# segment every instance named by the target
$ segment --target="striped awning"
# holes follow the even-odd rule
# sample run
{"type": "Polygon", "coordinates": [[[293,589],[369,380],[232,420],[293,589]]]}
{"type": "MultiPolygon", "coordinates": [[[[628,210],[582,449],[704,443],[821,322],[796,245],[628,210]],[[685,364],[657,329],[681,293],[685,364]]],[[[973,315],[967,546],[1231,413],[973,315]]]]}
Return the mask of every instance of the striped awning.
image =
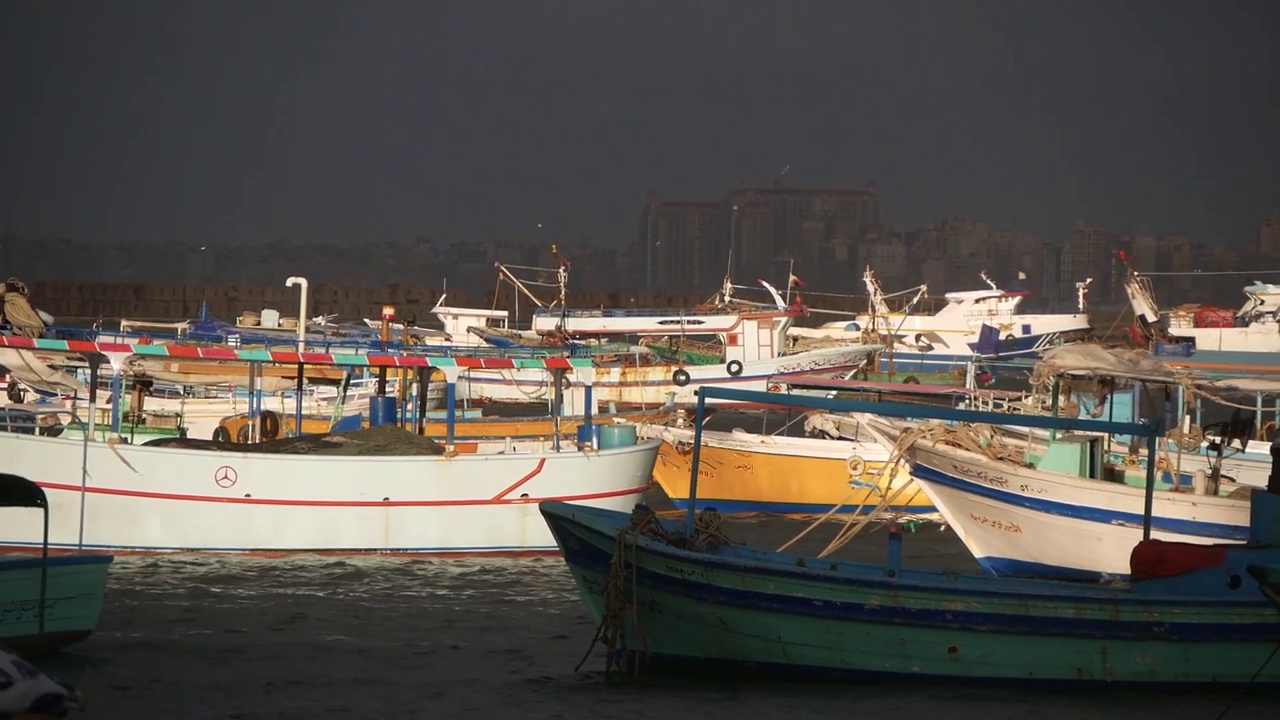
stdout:
{"type": "Polygon", "coordinates": [[[23,337],[0,335],[0,347],[81,354],[98,354],[117,353],[158,358],[170,358],[191,361],[231,361],[345,367],[504,369],[586,370],[593,367],[592,359],[563,357],[539,358],[448,357],[387,353],[347,354],[271,351],[263,349],[222,347],[200,347],[169,345],[102,343],[74,340],[33,339],[23,337]]]}

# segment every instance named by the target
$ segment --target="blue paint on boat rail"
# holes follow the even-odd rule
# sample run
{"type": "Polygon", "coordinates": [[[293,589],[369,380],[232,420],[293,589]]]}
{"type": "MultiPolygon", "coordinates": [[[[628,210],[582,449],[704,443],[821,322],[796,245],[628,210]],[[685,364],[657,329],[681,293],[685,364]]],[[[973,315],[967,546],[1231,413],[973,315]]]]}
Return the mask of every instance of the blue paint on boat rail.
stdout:
{"type": "Polygon", "coordinates": [[[840,412],[864,413],[889,417],[912,419],[933,419],[954,422],[1028,427],[1055,430],[1074,430],[1093,433],[1126,435],[1147,438],[1147,472],[1144,503],[1143,540],[1150,539],[1156,477],[1156,452],[1158,438],[1164,434],[1164,420],[1159,417],[1139,422],[1119,422],[1102,420],[1024,415],[987,411],[969,410],[920,404],[858,400],[745,390],[711,385],[698,387],[690,475],[689,495],[685,523],[686,537],[694,537],[703,428],[706,420],[706,403],[708,399],[733,401],[748,404],[840,412]]]}
{"type": "Polygon", "coordinates": [[[28,569],[40,569],[43,565],[49,568],[104,564],[111,564],[114,559],[112,555],[106,554],[98,555],[59,555],[46,557],[18,555],[19,556],[0,557],[0,571],[28,569]]]}
{"type": "Polygon", "coordinates": [[[1023,415],[986,411],[969,410],[912,403],[867,401],[744,390],[713,386],[702,386],[697,391],[700,406],[704,398],[736,401],[746,403],[794,408],[827,410],[834,412],[857,412],[889,417],[913,419],[935,419],[956,422],[987,424],[1000,424],[1035,428],[1132,435],[1144,438],[1163,435],[1163,419],[1155,418],[1137,423],[1087,419],[1023,415]]]}

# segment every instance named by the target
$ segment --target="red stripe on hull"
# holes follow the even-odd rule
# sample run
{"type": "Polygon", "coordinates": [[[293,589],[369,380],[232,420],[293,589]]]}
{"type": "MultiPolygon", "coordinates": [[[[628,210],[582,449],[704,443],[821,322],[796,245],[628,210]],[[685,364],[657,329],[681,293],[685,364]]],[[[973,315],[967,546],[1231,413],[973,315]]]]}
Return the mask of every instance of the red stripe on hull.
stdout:
{"type": "MultiPolygon", "coordinates": [[[[317,500],[290,500],[246,497],[224,498],[220,497],[134,491],[91,487],[83,489],[87,494],[171,501],[269,506],[374,508],[383,507],[452,507],[526,504],[547,501],[575,502],[610,498],[645,492],[653,485],[649,482],[642,486],[582,495],[538,497],[507,499],[496,498],[484,499],[422,501],[339,501],[317,500]]],[[[37,483],[41,488],[76,493],[82,493],[81,486],[52,483],[37,483]]]]}
{"type": "MultiPolygon", "coordinates": [[[[120,550],[57,548],[49,548],[49,556],[78,555],[106,555],[126,557],[153,556],[159,555],[170,556],[230,556],[260,559],[280,559],[308,555],[328,557],[344,557],[377,555],[421,559],[425,561],[474,558],[497,559],[517,559],[558,558],[563,554],[557,550],[450,551],[415,552],[390,550],[264,550],[230,551],[164,550],[120,550]]],[[[33,547],[0,545],[0,555],[31,555],[33,547]]]]}

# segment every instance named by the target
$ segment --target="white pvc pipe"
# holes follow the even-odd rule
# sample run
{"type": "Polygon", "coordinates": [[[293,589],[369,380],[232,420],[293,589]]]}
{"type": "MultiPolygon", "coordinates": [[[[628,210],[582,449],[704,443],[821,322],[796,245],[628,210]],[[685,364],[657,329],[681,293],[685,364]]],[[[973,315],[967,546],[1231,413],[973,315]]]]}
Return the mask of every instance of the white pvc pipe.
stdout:
{"type": "Polygon", "coordinates": [[[301,289],[300,306],[297,329],[298,345],[298,352],[301,353],[305,351],[305,337],[307,317],[308,280],[304,277],[298,276],[291,276],[286,281],[286,287],[292,287],[295,285],[299,285],[301,289]]]}

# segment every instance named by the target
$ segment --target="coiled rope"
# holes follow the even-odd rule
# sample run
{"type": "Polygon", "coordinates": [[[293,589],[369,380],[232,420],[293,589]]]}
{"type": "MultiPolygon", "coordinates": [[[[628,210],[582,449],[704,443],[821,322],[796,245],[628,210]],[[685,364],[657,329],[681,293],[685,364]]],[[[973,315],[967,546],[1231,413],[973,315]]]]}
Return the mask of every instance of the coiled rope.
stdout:
{"type": "Polygon", "coordinates": [[[37,338],[43,335],[45,328],[44,321],[29,303],[29,291],[26,285],[16,278],[11,277],[4,282],[3,306],[0,312],[0,320],[12,326],[13,332],[17,335],[32,338],[37,338]]]}

